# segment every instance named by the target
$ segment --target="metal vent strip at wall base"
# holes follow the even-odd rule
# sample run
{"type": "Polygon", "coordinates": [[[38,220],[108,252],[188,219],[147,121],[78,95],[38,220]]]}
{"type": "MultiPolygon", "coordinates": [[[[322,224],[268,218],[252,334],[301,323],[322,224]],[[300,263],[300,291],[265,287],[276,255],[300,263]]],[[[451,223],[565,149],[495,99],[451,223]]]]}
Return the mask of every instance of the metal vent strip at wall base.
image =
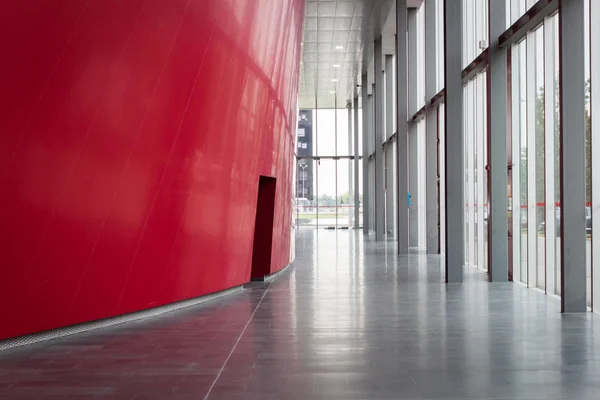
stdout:
{"type": "Polygon", "coordinates": [[[22,346],[60,338],[88,331],[134,321],[163,314],[169,312],[196,305],[213,300],[241,291],[244,288],[240,285],[229,289],[161,306],[98,320],[73,325],[3,340],[0,340],[0,351],[22,346]]]}
{"type": "Polygon", "coordinates": [[[291,263],[286,266],[280,270],[272,274],[266,275],[262,278],[251,278],[251,282],[249,283],[256,282],[270,282],[274,280],[276,278],[280,276],[284,273],[291,269],[290,267],[294,264],[292,263],[291,263]]]}

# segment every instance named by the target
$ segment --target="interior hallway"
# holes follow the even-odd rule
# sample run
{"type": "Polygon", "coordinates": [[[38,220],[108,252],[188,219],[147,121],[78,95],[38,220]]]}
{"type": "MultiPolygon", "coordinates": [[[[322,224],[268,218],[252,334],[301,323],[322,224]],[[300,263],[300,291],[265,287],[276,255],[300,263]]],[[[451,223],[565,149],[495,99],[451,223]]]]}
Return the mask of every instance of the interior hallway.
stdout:
{"type": "Polygon", "coordinates": [[[396,256],[392,243],[363,242],[363,235],[352,232],[302,229],[297,232],[295,265],[270,284],[250,284],[242,291],[219,300],[156,317],[0,353],[0,398],[106,399],[340,399],[600,399],[600,318],[595,315],[560,315],[560,300],[516,284],[487,284],[484,273],[468,267],[463,285],[445,285],[439,257],[422,255],[396,256]]]}

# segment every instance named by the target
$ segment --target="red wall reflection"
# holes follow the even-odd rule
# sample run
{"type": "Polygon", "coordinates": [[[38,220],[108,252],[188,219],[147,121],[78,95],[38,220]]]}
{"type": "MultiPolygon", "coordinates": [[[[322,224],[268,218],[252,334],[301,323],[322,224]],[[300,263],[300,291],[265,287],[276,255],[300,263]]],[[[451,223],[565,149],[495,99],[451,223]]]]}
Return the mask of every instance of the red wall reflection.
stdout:
{"type": "Polygon", "coordinates": [[[0,229],[1,268],[0,291],[1,339],[166,304],[239,285],[249,280],[259,175],[278,177],[271,273],[288,265],[291,218],[292,165],[304,0],[62,0],[22,0],[0,4],[0,43],[4,56],[0,68],[0,229]]]}

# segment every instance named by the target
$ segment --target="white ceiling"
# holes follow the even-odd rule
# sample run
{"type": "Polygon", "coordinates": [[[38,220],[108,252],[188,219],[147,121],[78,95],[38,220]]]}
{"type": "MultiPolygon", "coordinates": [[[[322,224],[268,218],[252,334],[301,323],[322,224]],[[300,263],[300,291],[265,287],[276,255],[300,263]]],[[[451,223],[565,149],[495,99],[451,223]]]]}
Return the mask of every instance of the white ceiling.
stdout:
{"type": "MultiPolygon", "coordinates": [[[[369,82],[373,82],[373,38],[382,35],[383,45],[383,54],[390,54],[394,53],[395,15],[395,0],[307,0],[304,31],[299,102],[300,109],[305,109],[322,108],[334,108],[337,100],[337,108],[344,108],[347,101],[355,96],[362,71],[369,70],[369,82]]],[[[409,7],[418,7],[423,0],[408,0],[409,7]]]]}

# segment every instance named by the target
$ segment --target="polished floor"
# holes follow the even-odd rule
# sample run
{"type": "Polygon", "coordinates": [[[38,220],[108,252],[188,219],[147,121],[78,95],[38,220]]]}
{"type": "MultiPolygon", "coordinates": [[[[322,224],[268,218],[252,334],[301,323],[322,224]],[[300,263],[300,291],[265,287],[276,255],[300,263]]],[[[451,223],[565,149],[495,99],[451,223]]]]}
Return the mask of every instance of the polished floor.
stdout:
{"type": "Polygon", "coordinates": [[[0,353],[0,398],[15,399],[206,399],[556,399],[600,399],[600,315],[561,315],[559,300],[518,284],[488,284],[483,272],[467,268],[464,285],[444,285],[440,257],[423,255],[395,256],[393,244],[365,241],[353,232],[302,229],[297,232],[295,265],[270,284],[251,284],[242,292],[205,304],[153,318],[0,353]]]}

